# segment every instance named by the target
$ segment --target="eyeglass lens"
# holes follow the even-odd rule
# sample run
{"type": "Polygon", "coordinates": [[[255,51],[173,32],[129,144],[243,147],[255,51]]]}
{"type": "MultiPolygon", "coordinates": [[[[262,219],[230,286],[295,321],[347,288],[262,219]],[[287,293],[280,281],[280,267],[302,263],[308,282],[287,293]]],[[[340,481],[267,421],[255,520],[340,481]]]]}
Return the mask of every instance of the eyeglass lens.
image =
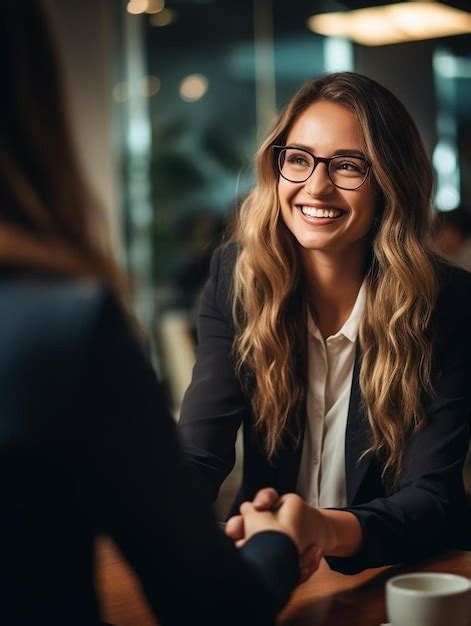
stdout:
{"type": "MultiPolygon", "coordinates": [[[[328,168],[328,173],[331,180],[335,185],[347,189],[354,189],[360,186],[365,179],[368,169],[367,161],[353,156],[336,156],[329,161],[328,168]]],[[[283,177],[293,182],[303,182],[307,180],[312,173],[316,163],[312,155],[306,152],[289,148],[280,151],[278,163],[280,172],[283,177]]]]}

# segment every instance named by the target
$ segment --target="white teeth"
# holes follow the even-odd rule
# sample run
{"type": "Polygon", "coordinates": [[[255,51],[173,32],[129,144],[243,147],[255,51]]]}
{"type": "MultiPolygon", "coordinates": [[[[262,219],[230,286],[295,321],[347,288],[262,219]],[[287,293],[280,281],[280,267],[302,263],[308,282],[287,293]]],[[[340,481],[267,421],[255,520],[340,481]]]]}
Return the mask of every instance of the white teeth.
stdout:
{"type": "Polygon", "coordinates": [[[338,217],[342,215],[342,211],[331,209],[319,209],[314,207],[306,206],[301,206],[301,211],[306,215],[311,217],[326,218],[331,218],[338,217]]]}

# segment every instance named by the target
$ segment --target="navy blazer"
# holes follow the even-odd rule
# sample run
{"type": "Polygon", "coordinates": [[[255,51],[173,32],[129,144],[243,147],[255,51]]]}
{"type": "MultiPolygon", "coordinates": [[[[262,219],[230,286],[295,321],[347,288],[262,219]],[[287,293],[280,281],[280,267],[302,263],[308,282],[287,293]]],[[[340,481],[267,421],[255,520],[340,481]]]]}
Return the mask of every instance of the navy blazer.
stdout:
{"type": "Polygon", "coordinates": [[[162,625],[210,625],[271,624],[298,579],[298,554],[293,542],[285,535],[269,531],[255,535],[240,552],[218,528],[210,509],[195,488],[177,442],[175,425],[166,408],[163,394],[150,365],[111,294],[99,286],[13,275],[8,276],[0,273],[0,473],[1,479],[0,520],[0,623],[6,626],[92,626],[100,622],[94,590],[93,546],[98,532],[110,534],[139,576],[149,602],[162,625]]]}
{"type": "MultiPolygon", "coordinates": [[[[425,401],[427,425],[409,440],[404,470],[398,491],[388,497],[383,484],[379,465],[372,454],[359,459],[369,445],[371,429],[361,405],[359,382],[360,353],[357,348],[347,422],[345,452],[348,510],[357,516],[362,526],[364,539],[360,552],[352,558],[329,558],[330,566],[346,573],[353,573],[365,568],[418,559],[462,541],[465,533],[469,533],[462,476],[462,470],[469,442],[469,420],[471,413],[471,274],[455,268],[442,266],[442,285],[432,324],[434,331],[433,376],[436,396],[425,401]]],[[[232,244],[216,250],[211,263],[210,275],[201,295],[198,313],[198,349],[192,380],[184,398],[179,426],[184,441],[186,456],[198,472],[200,483],[209,499],[214,499],[222,482],[232,468],[235,460],[234,448],[238,427],[243,424],[244,450],[243,480],[234,507],[263,487],[272,486],[282,493],[295,491],[301,456],[302,438],[297,446],[287,437],[275,461],[269,463],[263,451],[263,443],[253,428],[249,402],[234,372],[232,349],[234,334],[230,294],[237,248],[232,244]]],[[[290,418],[304,430],[305,413],[290,418]]]]}

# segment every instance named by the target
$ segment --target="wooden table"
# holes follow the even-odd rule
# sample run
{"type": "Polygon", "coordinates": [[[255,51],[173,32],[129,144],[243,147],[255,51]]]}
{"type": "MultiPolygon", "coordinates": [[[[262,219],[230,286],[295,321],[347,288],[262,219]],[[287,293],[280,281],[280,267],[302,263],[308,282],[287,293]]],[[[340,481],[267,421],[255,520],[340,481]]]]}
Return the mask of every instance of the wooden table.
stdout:
{"type": "MultiPolygon", "coordinates": [[[[449,572],[471,577],[471,552],[455,552],[448,553],[413,568],[386,568],[370,569],[353,576],[346,576],[330,570],[326,563],[322,562],[320,568],[306,583],[298,587],[279,619],[279,626],[377,626],[386,621],[384,591],[385,582],[391,576],[404,571],[422,571],[449,572]]],[[[102,539],[97,546],[98,556],[98,571],[97,582],[104,620],[119,626],[157,626],[157,621],[152,617],[135,577],[111,542],[102,539]]]]}
{"type": "Polygon", "coordinates": [[[385,581],[394,575],[407,571],[448,572],[471,577],[471,552],[462,552],[457,551],[448,553],[421,565],[408,568],[389,567],[366,570],[353,576],[347,576],[331,571],[323,560],[318,571],[305,583],[296,590],[286,608],[280,617],[279,623],[283,626],[377,626],[386,621],[385,602],[385,581]]]}

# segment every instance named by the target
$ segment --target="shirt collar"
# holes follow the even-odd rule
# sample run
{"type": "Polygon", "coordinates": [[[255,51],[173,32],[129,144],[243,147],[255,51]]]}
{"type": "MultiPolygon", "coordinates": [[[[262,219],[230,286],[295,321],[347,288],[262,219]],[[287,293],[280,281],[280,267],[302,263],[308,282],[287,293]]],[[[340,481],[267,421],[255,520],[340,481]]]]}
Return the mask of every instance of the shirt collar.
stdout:
{"type": "MultiPolygon", "coordinates": [[[[360,324],[365,306],[366,296],[366,282],[364,279],[359,291],[353,308],[350,315],[342,327],[333,337],[337,337],[341,335],[347,338],[350,342],[354,343],[358,336],[360,324]]],[[[317,338],[322,340],[322,336],[308,309],[308,332],[317,338]]]]}

